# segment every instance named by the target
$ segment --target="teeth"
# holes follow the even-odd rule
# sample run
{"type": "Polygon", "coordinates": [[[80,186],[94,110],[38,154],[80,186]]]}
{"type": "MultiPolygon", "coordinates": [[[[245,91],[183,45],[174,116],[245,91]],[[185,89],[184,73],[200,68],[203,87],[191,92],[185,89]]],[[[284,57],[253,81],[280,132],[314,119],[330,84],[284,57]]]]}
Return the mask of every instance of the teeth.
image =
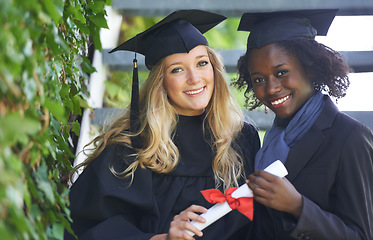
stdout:
{"type": "Polygon", "coordinates": [[[285,97],[272,102],[270,103],[273,105],[277,105],[282,103],[288,99],[290,98],[288,94],[286,97],[285,95],[285,97]]]}
{"type": "Polygon", "coordinates": [[[200,88],[202,89],[191,91],[186,91],[185,93],[189,95],[192,95],[197,94],[203,91],[204,88],[200,88]]]}

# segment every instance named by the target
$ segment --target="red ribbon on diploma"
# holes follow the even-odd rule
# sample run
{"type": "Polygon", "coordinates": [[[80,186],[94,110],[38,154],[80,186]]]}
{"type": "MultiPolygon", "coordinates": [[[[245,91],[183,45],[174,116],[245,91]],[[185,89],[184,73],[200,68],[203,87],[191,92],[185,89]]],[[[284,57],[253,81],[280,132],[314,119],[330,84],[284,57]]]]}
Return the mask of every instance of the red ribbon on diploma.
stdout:
{"type": "Polygon", "coordinates": [[[236,209],[241,213],[243,214],[251,220],[253,219],[253,197],[248,197],[234,198],[230,195],[237,189],[236,187],[232,187],[232,188],[227,189],[224,194],[219,190],[218,189],[214,189],[202,190],[201,192],[205,199],[209,202],[213,204],[218,203],[222,203],[226,201],[229,205],[231,209],[236,209]]]}

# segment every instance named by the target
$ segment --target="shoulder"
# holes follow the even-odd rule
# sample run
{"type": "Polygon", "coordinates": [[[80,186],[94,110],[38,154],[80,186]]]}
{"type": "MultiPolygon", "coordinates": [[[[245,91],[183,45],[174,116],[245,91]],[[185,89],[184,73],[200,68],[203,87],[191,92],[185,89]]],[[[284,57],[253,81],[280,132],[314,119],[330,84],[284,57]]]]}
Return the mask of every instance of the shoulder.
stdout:
{"type": "Polygon", "coordinates": [[[330,140],[330,144],[329,149],[335,153],[339,152],[340,160],[342,165],[345,165],[346,172],[351,171],[352,173],[352,169],[356,169],[355,173],[363,170],[361,169],[368,170],[366,167],[358,167],[359,165],[363,166],[371,166],[373,159],[373,133],[368,127],[354,119],[342,112],[339,112],[334,119],[333,124],[330,130],[326,131],[326,133],[330,140]]]}
{"type": "Polygon", "coordinates": [[[347,136],[346,137],[346,141],[348,145],[351,145],[357,148],[364,146],[372,149],[373,147],[373,132],[368,127],[356,120],[345,114],[341,112],[341,113],[338,114],[335,121],[340,123],[341,129],[346,132],[347,136]],[[355,146],[358,145],[360,146],[355,146]]]}
{"type": "Polygon", "coordinates": [[[338,112],[335,119],[333,124],[336,128],[340,128],[343,129],[344,133],[359,136],[364,136],[364,135],[368,136],[373,134],[371,130],[365,125],[351,117],[346,114],[342,112],[338,112]]]}
{"type": "Polygon", "coordinates": [[[260,147],[260,141],[258,132],[256,128],[252,125],[246,122],[245,122],[235,142],[237,146],[236,151],[237,151],[246,158],[247,158],[246,161],[250,162],[254,161],[255,157],[256,154],[260,147]]]}
{"type": "Polygon", "coordinates": [[[137,169],[133,176],[125,177],[114,173],[114,172],[121,173],[134,161],[133,151],[127,147],[118,144],[114,144],[106,147],[99,156],[92,161],[83,171],[74,183],[71,188],[70,196],[76,199],[76,197],[81,198],[82,193],[86,193],[88,200],[93,193],[96,197],[107,196],[115,196],[124,195],[125,199],[128,192],[134,195],[134,196],[141,195],[141,191],[138,189],[142,189],[146,192],[152,192],[147,188],[151,188],[151,179],[152,175],[150,170],[141,168],[137,169]]]}
{"type": "Polygon", "coordinates": [[[330,132],[335,135],[342,136],[346,136],[354,132],[359,132],[367,134],[372,134],[372,131],[366,126],[353,118],[342,112],[338,110],[336,106],[331,100],[330,98],[326,96],[326,100],[324,108],[321,114],[315,124],[316,127],[322,130],[326,130],[326,132],[330,132]]]}
{"type": "Polygon", "coordinates": [[[78,181],[84,179],[90,179],[98,177],[101,178],[110,178],[115,177],[111,169],[113,169],[117,172],[122,172],[134,161],[134,157],[135,151],[130,148],[125,146],[121,144],[111,144],[106,146],[102,152],[94,159],[89,163],[80,175],[77,180],[78,181]]]}
{"type": "Polygon", "coordinates": [[[256,127],[255,127],[251,124],[245,121],[242,129],[239,135],[238,139],[242,140],[240,141],[250,142],[255,148],[259,146],[260,146],[260,141],[258,131],[256,127]]]}
{"type": "Polygon", "coordinates": [[[245,121],[243,125],[243,129],[242,127],[240,134],[248,137],[252,137],[256,138],[257,135],[258,137],[258,131],[256,127],[255,127],[251,124],[245,121]]]}

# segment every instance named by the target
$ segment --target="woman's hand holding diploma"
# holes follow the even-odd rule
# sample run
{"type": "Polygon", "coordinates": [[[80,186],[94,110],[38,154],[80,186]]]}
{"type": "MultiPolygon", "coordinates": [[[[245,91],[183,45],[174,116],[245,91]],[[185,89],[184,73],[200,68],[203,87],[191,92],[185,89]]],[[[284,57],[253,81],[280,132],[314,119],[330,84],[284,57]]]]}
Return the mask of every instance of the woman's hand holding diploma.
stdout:
{"type": "MultiPolygon", "coordinates": [[[[225,196],[225,200],[221,199],[223,194],[219,190],[215,190],[217,189],[201,191],[205,192],[204,196],[208,196],[208,201],[212,199],[218,202],[205,213],[199,215],[206,220],[205,222],[191,221],[191,224],[200,230],[202,230],[235,208],[252,220],[252,201],[253,193],[246,183],[242,185],[234,191],[230,193],[231,189],[227,189],[225,196]],[[250,214],[248,213],[248,209],[247,204],[251,204],[250,214]],[[245,201],[239,200],[239,199],[244,197],[245,201]],[[250,203],[247,202],[248,198],[250,198],[250,203]],[[216,192],[219,191],[220,194],[216,192]]],[[[281,161],[277,160],[263,170],[281,178],[285,177],[288,173],[285,167],[281,161]]],[[[187,230],[186,231],[192,236],[195,234],[187,230]]]]}

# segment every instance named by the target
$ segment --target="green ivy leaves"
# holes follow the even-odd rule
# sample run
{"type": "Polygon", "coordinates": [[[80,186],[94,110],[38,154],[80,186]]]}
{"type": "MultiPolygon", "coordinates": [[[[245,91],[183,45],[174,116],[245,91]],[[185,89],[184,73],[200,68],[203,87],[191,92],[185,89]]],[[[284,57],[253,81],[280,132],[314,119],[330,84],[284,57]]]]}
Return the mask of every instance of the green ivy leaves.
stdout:
{"type": "Polygon", "coordinates": [[[62,239],[65,228],[71,233],[68,205],[68,190],[61,180],[61,176],[71,169],[69,160],[75,157],[72,151],[71,133],[80,134],[80,124],[71,116],[82,114],[82,108],[88,108],[86,89],[89,75],[95,71],[87,56],[91,36],[96,49],[102,49],[99,34],[101,28],[107,28],[105,6],[111,4],[111,0],[13,0],[0,2],[0,93],[0,235],[2,239],[62,239]]]}

